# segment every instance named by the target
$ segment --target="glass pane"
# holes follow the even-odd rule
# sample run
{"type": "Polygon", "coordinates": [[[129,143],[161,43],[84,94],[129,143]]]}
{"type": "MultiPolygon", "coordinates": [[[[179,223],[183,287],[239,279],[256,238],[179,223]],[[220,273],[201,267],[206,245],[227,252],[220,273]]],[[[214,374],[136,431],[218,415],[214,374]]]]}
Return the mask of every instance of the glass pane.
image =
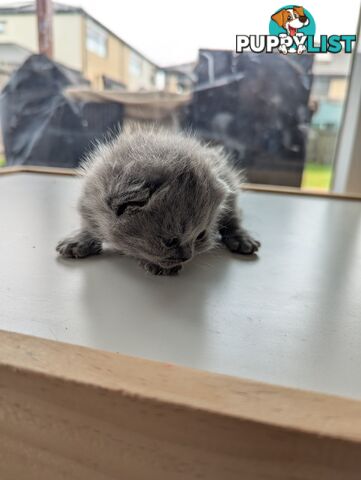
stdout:
{"type": "Polygon", "coordinates": [[[312,114],[307,140],[306,161],[302,181],[302,187],[311,189],[329,190],[331,186],[336,147],[343,116],[343,109],[346,98],[352,60],[352,55],[345,53],[337,54],[316,54],[314,59],[313,72],[313,82],[310,97],[310,102],[312,114]]]}
{"type": "Polygon", "coordinates": [[[342,125],[343,109],[348,90],[353,53],[280,53],[276,47],[274,53],[235,52],[236,35],[268,35],[275,28],[292,38],[316,25],[315,45],[323,41],[320,35],[329,36],[336,32],[348,35],[356,33],[361,2],[349,2],[347,17],[319,5],[313,7],[312,14],[299,6],[275,10],[264,0],[257,1],[257,15],[253,5],[227,0],[220,5],[202,0],[166,8],[160,0],[149,2],[138,0],[129,2],[82,0],[80,8],[71,1],[53,4],[53,59],[38,55],[38,36],[35,4],[31,2],[0,2],[0,71],[2,134],[0,142],[0,165],[40,165],[76,167],[95,140],[109,137],[129,122],[154,123],[174,129],[191,130],[204,141],[223,146],[229,152],[231,160],[238,169],[245,169],[248,182],[320,189],[330,189],[338,134],[342,125]]]}

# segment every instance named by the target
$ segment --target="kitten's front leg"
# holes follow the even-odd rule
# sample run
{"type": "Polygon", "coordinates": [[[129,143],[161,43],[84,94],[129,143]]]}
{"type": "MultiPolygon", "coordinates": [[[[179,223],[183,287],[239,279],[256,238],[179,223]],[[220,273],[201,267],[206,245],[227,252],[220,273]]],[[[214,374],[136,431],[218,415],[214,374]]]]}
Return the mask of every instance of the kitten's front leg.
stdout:
{"type": "Polygon", "coordinates": [[[92,255],[100,254],[102,250],[102,242],[98,239],[93,236],[89,231],[85,230],[81,230],[80,232],[71,236],[67,237],[58,243],[56,250],[61,256],[69,258],[83,258],[92,255]]]}
{"type": "Polygon", "coordinates": [[[170,268],[164,268],[158,265],[143,260],[139,260],[139,263],[145,271],[155,275],[172,276],[178,274],[178,273],[182,268],[182,266],[180,265],[170,268]]]}
{"type": "Polygon", "coordinates": [[[241,225],[241,218],[236,206],[236,198],[231,198],[228,209],[222,216],[219,222],[219,231],[222,237],[222,241],[231,252],[247,255],[250,255],[258,251],[261,243],[253,238],[241,225]]]}

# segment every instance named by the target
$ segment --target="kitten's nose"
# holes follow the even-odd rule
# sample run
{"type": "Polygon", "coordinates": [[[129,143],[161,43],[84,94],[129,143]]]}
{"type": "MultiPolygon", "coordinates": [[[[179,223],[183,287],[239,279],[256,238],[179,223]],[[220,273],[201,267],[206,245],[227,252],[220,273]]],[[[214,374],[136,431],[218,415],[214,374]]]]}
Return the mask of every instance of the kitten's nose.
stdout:
{"type": "Polygon", "coordinates": [[[188,261],[192,256],[192,249],[189,247],[183,247],[178,250],[178,255],[179,261],[183,263],[184,262],[188,261]]]}

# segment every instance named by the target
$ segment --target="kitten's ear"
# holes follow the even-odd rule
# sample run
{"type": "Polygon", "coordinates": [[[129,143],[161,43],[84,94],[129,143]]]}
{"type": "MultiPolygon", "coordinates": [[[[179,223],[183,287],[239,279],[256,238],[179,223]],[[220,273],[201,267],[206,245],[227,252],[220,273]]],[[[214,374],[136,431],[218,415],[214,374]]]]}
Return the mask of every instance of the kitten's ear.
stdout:
{"type": "Polygon", "coordinates": [[[121,216],[126,210],[135,211],[140,209],[147,205],[153,194],[161,187],[162,183],[160,179],[139,182],[133,182],[127,185],[125,188],[109,194],[106,200],[108,206],[117,216],[121,216]]]}

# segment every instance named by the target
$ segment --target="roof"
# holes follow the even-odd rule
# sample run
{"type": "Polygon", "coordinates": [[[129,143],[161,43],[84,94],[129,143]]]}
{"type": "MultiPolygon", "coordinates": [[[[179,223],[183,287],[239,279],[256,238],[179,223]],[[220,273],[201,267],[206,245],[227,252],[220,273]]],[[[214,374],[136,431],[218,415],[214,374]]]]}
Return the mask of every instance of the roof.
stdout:
{"type": "Polygon", "coordinates": [[[86,79],[85,79],[80,71],[55,61],[48,59],[42,55],[34,53],[28,49],[14,43],[0,43],[0,66],[14,66],[17,68],[21,67],[26,61],[33,62],[42,62],[46,65],[46,62],[51,62],[56,65],[69,80],[75,85],[88,85],[91,83],[86,79]]]}
{"type": "Polygon", "coordinates": [[[33,51],[21,45],[11,42],[0,42],[0,49],[3,50],[12,50],[29,54],[33,54],[33,51]]]}
{"type": "MultiPolygon", "coordinates": [[[[159,66],[134,47],[125,41],[82,8],[74,6],[68,5],[58,2],[53,2],[53,11],[56,13],[79,13],[85,16],[90,19],[98,25],[105,30],[111,35],[115,37],[120,41],[127,46],[145,60],[151,64],[158,69],[164,70],[164,68],[159,66]]],[[[19,2],[13,2],[0,7],[0,14],[33,14],[36,12],[35,1],[19,2]]]]}
{"type": "MultiPolygon", "coordinates": [[[[35,2],[31,1],[23,2],[20,1],[16,2],[12,2],[0,7],[0,13],[35,13],[36,9],[35,6],[35,2]]],[[[81,12],[83,8],[68,5],[57,2],[53,2],[53,10],[56,12],[81,12]]]]}
{"type": "Polygon", "coordinates": [[[9,42],[5,43],[0,43],[0,64],[2,67],[7,66],[9,72],[19,67],[29,56],[33,54],[32,51],[22,46],[12,43],[9,42]]]}
{"type": "Polygon", "coordinates": [[[167,72],[172,73],[183,75],[192,80],[194,80],[195,75],[194,74],[194,69],[196,65],[196,62],[187,62],[189,63],[185,63],[168,66],[164,67],[163,70],[167,72]]]}

